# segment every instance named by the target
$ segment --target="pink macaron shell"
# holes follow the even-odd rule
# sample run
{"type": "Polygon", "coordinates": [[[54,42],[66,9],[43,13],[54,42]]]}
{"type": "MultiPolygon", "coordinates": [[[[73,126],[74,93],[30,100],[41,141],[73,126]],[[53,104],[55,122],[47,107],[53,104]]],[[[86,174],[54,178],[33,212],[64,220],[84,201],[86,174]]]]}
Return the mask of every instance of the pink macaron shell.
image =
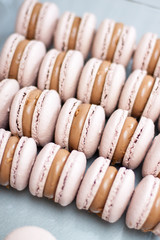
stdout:
{"type": "Polygon", "coordinates": [[[40,65],[45,55],[46,51],[45,46],[42,42],[33,40],[29,42],[24,51],[20,62],[18,73],[18,81],[21,87],[33,85],[35,85],[40,65]]]}
{"type": "Polygon", "coordinates": [[[143,177],[147,175],[153,175],[154,177],[158,176],[158,175],[160,172],[160,133],[159,135],[155,137],[149,150],[145,158],[142,169],[142,173],[143,177]]]}
{"type": "Polygon", "coordinates": [[[153,75],[155,77],[159,77],[160,79],[160,58],[159,56],[158,61],[155,68],[153,75]]]}
{"type": "Polygon", "coordinates": [[[58,20],[59,12],[58,7],[53,3],[45,2],[42,6],[39,14],[38,19],[36,26],[35,35],[35,39],[40,41],[44,42],[44,43],[48,48],[51,43],[55,29],[58,20]]]}
{"type": "Polygon", "coordinates": [[[12,103],[9,117],[9,121],[10,131],[11,131],[13,135],[23,136],[22,121],[23,115],[23,111],[25,104],[27,98],[31,91],[35,90],[37,88],[33,86],[29,86],[31,87],[26,87],[19,90],[15,96],[12,103]]]}
{"type": "Polygon", "coordinates": [[[15,30],[16,32],[25,36],[27,35],[28,27],[30,20],[32,12],[34,7],[37,2],[37,0],[25,0],[21,6],[18,13],[16,23],[16,28],[15,30]]]}
{"type": "Polygon", "coordinates": [[[146,105],[142,114],[144,116],[153,120],[153,122],[155,122],[159,116],[160,112],[160,106],[159,108],[160,104],[160,78],[156,78],[155,81],[153,88],[146,105]]]}
{"type": "Polygon", "coordinates": [[[10,137],[11,136],[11,132],[9,131],[3,130],[5,129],[0,128],[0,164],[1,166],[1,162],[3,158],[3,153],[4,155],[5,148],[10,137]]]}
{"type": "Polygon", "coordinates": [[[97,149],[99,144],[103,129],[104,129],[105,121],[105,114],[104,109],[100,106],[94,105],[92,104],[87,115],[83,128],[79,142],[78,149],[78,151],[84,152],[87,158],[87,159],[93,156],[97,149]],[[94,132],[93,130],[94,128],[94,132]]]}
{"type": "Polygon", "coordinates": [[[126,216],[126,226],[130,228],[141,229],[143,225],[147,219],[152,208],[153,204],[158,192],[160,183],[158,178],[154,178],[152,175],[149,175],[144,178],[141,181],[137,186],[134,193],[129,206],[126,216]]]}
{"type": "Polygon", "coordinates": [[[121,91],[125,81],[126,75],[125,68],[122,66],[124,65],[112,63],[107,73],[103,89],[101,100],[101,105],[105,110],[106,115],[109,116],[115,109],[117,105],[121,91]]]}
{"type": "Polygon", "coordinates": [[[102,213],[102,219],[111,223],[115,222],[121,217],[125,210],[128,204],[134,190],[135,182],[135,175],[133,171],[131,170],[127,170],[127,169],[123,167],[121,168],[120,168],[118,172],[111,188],[102,213]]]}
{"type": "Polygon", "coordinates": [[[152,230],[152,234],[153,233],[158,236],[160,237],[160,223],[158,223],[154,229],[152,230]]]}
{"type": "Polygon", "coordinates": [[[100,66],[102,62],[101,60],[94,58],[90,58],[92,59],[88,60],[83,69],[81,74],[78,86],[77,93],[77,98],[81,100],[82,102],[86,103],[90,103],[90,100],[93,86],[95,81],[96,75],[100,66]]]}
{"type": "Polygon", "coordinates": [[[32,195],[39,197],[43,197],[43,193],[45,185],[49,171],[53,161],[56,154],[60,148],[60,146],[53,143],[49,143],[45,145],[39,153],[37,157],[31,173],[29,184],[29,190],[32,195]]]}
{"type": "Polygon", "coordinates": [[[95,36],[92,49],[92,56],[100,59],[104,60],[106,59],[108,50],[112,36],[115,24],[115,21],[110,19],[105,19],[100,25],[95,36]]]}
{"type": "Polygon", "coordinates": [[[31,130],[31,136],[33,137],[37,144],[43,146],[53,140],[54,131],[59,112],[60,112],[61,104],[60,98],[58,93],[54,90],[43,90],[36,104],[36,106],[33,114],[31,130]]]}
{"type": "Polygon", "coordinates": [[[58,55],[59,55],[60,51],[59,51],[55,49],[50,49],[52,50],[48,51],[44,58],[40,67],[39,73],[38,76],[38,80],[37,84],[38,88],[42,90],[47,89],[51,88],[50,87],[50,84],[53,70],[54,66],[55,63],[58,55]]]}
{"type": "Polygon", "coordinates": [[[54,46],[57,50],[64,51],[68,50],[68,44],[71,30],[73,22],[74,22],[75,14],[70,12],[65,12],[60,18],[57,25],[55,32],[54,39],[54,46]]]}
{"type": "Polygon", "coordinates": [[[12,101],[15,95],[18,91],[19,89],[19,85],[17,81],[13,79],[6,79],[0,82],[0,103],[1,101],[0,110],[0,128],[7,128],[8,126],[9,118],[9,114],[12,101]]]}
{"type": "Polygon", "coordinates": [[[135,70],[135,71],[131,73],[126,82],[122,91],[120,98],[118,107],[122,109],[124,109],[128,111],[130,115],[131,115],[135,100],[142,82],[147,73],[146,72],[146,71],[139,70],[135,70]]]}
{"type": "Polygon", "coordinates": [[[37,147],[35,142],[32,138],[22,137],[19,141],[16,148],[13,159],[12,164],[10,178],[10,186],[20,191],[25,189],[28,184],[29,176],[30,178],[30,173],[36,157],[37,153],[37,147]]]}
{"type": "Polygon", "coordinates": [[[123,166],[124,166],[128,168],[133,169],[137,168],[144,158],[146,153],[148,150],[154,136],[155,128],[154,124],[152,120],[144,117],[141,117],[141,118],[137,127],[133,135],[125,153],[123,160],[123,166]]]}
{"type": "Polygon", "coordinates": [[[84,154],[75,150],[73,150],[70,154],[62,171],[57,187],[55,195],[55,200],[53,200],[63,206],[67,206],[68,205],[73,201],[75,197],[80,184],[84,174],[86,167],[86,158],[84,154]]]}
{"type": "Polygon", "coordinates": [[[128,112],[124,110],[119,109],[114,112],[113,113],[107,122],[107,123],[103,132],[99,148],[99,155],[109,159],[111,160],[113,156],[119,138],[125,121],[128,115],[128,112]]]}
{"type": "Polygon", "coordinates": [[[151,58],[155,44],[157,39],[157,35],[152,33],[146,33],[142,38],[139,43],[135,52],[133,60],[133,70],[137,69],[146,70],[147,70],[149,62],[151,58]]]}
{"type": "Polygon", "coordinates": [[[83,56],[81,53],[81,52],[73,50],[69,50],[66,54],[61,67],[59,79],[59,93],[62,100],[64,102],[69,98],[75,97],[77,87],[79,79],[82,69],[84,63],[83,56]]]}
{"type": "Polygon", "coordinates": [[[83,17],[82,17],[80,25],[78,31],[76,42],[75,49],[83,53],[84,58],[85,60],[88,55],[89,51],[91,47],[94,35],[96,26],[96,18],[94,14],[88,13],[84,13],[83,17]]]}
{"type": "Polygon", "coordinates": [[[78,209],[83,209],[88,210],[90,207],[99,188],[105,174],[109,166],[110,162],[111,161],[102,157],[100,157],[96,159],[88,169],[84,177],[79,189],[76,200],[76,204],[78,209]]]}
{"type": "Polygon", "coordinates": [[[119,40],[114,54],[113,61],[113,62],[121,64],[126,67],[128,64],[131,58],[135,47],[136,39],[136,31],[134,27],[124,26],[119,40]]]}
{"type": "Polygon", "coordinates": [[[17,33],[10,35],[7,39],[2,49],[0,57],[0,80],[1,80],[5,79],[9,77],[9,72],[12,60],[13,57],[16,49],[19,43],[25,39],[24,36],[19,35],[21,34],[15,34],[17,33]]]}
{"type": "Polygon", "coordinates": [[[33,239],[36,240],[45,240],[43,239],[50,240],[56,240],[54,236],[50,235],[52,234],[50,233],[44,229],[40,228],[41,227],[29,226],[24,226],[26,227],[22,227],[15,230],[10,233],[4,240],[23,240],[21,239],[26,240],[30,239],[33,240],[33,239]]]}
{"type": "Polygon", "coordinates": [[[74,98],[71,98],[67,100],[63,106],[58,117],[58,118],[55,131],[55,143],[60,145],[63,148],[69,149],[69,136],[72,123],[74,116],[75,113],[78,107],[81,103],[82,102],[74,98]]]}

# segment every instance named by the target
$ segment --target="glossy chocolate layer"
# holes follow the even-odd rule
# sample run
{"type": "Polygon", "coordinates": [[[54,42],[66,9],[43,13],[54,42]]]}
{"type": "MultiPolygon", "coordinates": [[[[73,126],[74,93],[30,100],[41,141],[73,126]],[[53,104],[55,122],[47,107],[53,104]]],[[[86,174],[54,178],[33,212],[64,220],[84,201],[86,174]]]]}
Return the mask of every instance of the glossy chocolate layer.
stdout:
{"type": "Polygon", "coordinates": [[[148,217],[146,221],[142,227],[142,230],[146,232],[148,231],[152,231],[153,228],[157,226],[156,225],[160,222],[160,188],[159,186],[159,190],[156,197],[151,210],[148,217]]]}
{"type": "Polygon", "coordinates": [[[135,131],[138,124],[137,120],[135,118],[131,117],[127,117],[124,124],[120,134],[116,148],[111,162],[113,165],[117,163],[121,163],[123,159],[125,153],[133,135],[135,131]]]}
{"type": "Polygon", "coordinates": [[[105,83],[106,76],[110,65],[111,63],[107,61],[103,61],[100,66],[96,75],[96,76],[93,87],[91,95],[90,103],[93,104],[95,104],[100,105],[101,99],[102,94],[104,85],[105,83]]]}
{"type": "Polygon", "coordinates": [[[12,60],[10,68],[8,77],[12,79],[18,79],[18,74],[20,62],[22,58],[22,56],[26,47],[29,42],[28,40],[24,40],[22,41],[18,44],[18,45],[16,49],[13,57],[12,60]]]}
{"type": "Polygon", "coordinates": [[[38,89],[34,89],[36,90],[31,91],[28,96],[26,100],[25,105],[23,111],[22,123],[23,133],[24,136],[31,137],[31,130],[33,114],[35,109],[36,104],[42,92],[42,91],[38,89]]]}
{"type": "Polygon", "coordinates": [[[81,18],[79,17],[75,17],[72,27],[69,39],[68,45],[68,49],[75,49],[76,41],[78,33],[79,27],[81,22],[81,18]]]}
{"type": "Polygon", "coordinates": [[[69,141],[69,148],[71,152],[73,149],[78,150],[79,143],[81,135],[86,118],[88,113],[91,106],[90,104],[83,104],[79,105],[74,115],[70,132],[69,141]]]}
{"type": "Polygon", "coordinates": [[[67,150],[63,149],[59,149],[53,161],[47,177],[46,184],[45,182],[44,195],[45,197],[50,198],[53,196],[54,199],[55,195],[56,190],[59,180],[60,177],[65,164],[70,153],[67,150]]]}
{"type": "Polygon", "coordinates": [[[29,39],[30,40],[35,38],[35,32],[38,19],[39,15],[42,5],[41,3],[36,3],[33,9],[29,23],[28,27],[27,36],[26,35],[27,39],[29,39]]]}
{"type": "Polygon", "coordinates": [[[50,83],[50,89],[53,89],[57,91],[58,93],[59,89],[59,79],[61,67],[64,59],[66,55],[66,52],[63,52],[59,53],[59,54],[56,59],[53,69],[50,83]]]}
{"type": "Polygon", "coordinates": [[[155,79],[152,77],[148,75],[146,75],[143,80],[141,84],[138,92],[133,106],[131,115],[136,118],[140,117],[141,116],[143,112],[147,102],[149,98],[155,82],[155,79]]]}
{"type": "Polygon", "coordinates": [[[119,40],[123,29],[123,25],[124,27],[123,23],[116,23],[114,28],[110,44],[108,50],[106,60],[111,61],[113,60],[114,54],[119,40]]]}
{"type": "Polygon", "coordinates": [[[117,173],[118,172],[116,168],[112,166],[109,166],[104,176],[97,193],[90,207],[90,210],[91,212],[99,214],[102,213],[107,199],[111,188],[117,173]]]}
{"type": "Polygon", "coordinates": [[[153,75],[155,69],[159,58],[160,56],[160,39],[157,39],[152,55],[147,69],[148,74],[153,75]]]}
{"type": "Polygon", "coordinates": [[[0,184],[4,186],[9,186],[10,180],[10,174],[11,170],[12,162],[14,156],[15,150],[19,141],[19,138],[16,136],[11,136],[8,141],[4,152],[0,168],[0,184]]]}

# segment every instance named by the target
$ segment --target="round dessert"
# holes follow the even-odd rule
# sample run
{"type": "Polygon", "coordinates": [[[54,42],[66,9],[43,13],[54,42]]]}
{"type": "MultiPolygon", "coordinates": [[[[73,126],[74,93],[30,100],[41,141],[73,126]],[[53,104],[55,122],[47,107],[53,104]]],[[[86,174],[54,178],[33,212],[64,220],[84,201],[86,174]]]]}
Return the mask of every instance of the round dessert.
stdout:
{"type": "Polygon", "coordinates": [[[111,160],[113,165],[122,163],[123,166],[133,169],[137,168],[143,159],[149,147],[154,136],[154,124],[152,120],[144,117],[141,118],[139,122],[134,118],[128,116],[128,111],[119,109],[112,114],[107,123],[104,130],[99,148],[99,152],[100,156],[102,156],[111,160]]]}
{"type": "Polygon", "coordinates": [[[159,40],[157,34],[151,33],[149,32],[144,35],[140,41],[135,52],[133,60],[133,70],[138,69],[145,70],[147,71],[149,75],[153,75],[155,77],[160,77],[160,38],[159,40]]]}
{"type": "Polygon", "coordinates": [[[155,177],[159,177],[160,179],[160,133],[159,135],[155,137],[149,150],[145,158],[142,169],[142,173],[143,177],[147,175],[153,175],[155,177]]]}
{"type": "Polygon", "coordinates": [[[74,98],[70,98],[65,102],[59,115],[56,126],[55,135],[55,142],[62,147],[67,149],[71,151],[74,149],[85,153],[86,157],[89,158],[96,152],[101,136],[104,127],[105,121],[105,114],[104,109],[100,106],[88,104],[83,104],[81,101],[74,98]]]}
{"type": "Polygon", "coordinates": [[[96,24],[96,19],[94,15],[90,13],[85,13],[82,18],[76,16],[75,13],[69,12],[65,12],[61,17],[57,25],[54,38],[54,44],[55,48],[61,51],[66,51],[70,49],[74,49],[80,51],[83,55],[85,59],[88,55],[92,42],[95,30],[96,24]]]}
{"type": "Polygon", "coordinates": [[[0,59],[0,80],[7,79],[5,78],[16,79],[19,83],[21,88],[22,87],[26,86],[35,85],[36,84],[36,80],[38,73],[39,68],[44,56],[46,52],[45,46],[42,42],[33,40],[32,41],[26,40],[24,36],[17,34],[13,34],[9,36],[9,37],[6,41],[1,52],[0,59]]]}
{"type": "Polygon", "coordinates": [[[29,189],[32,195],[39,197],[43,197],[44,196],[48,198],[53,200],[63,206],[66,206],[71,203],[74,199],[85,171],[86,167],[86,159],[85,155],[81,152],[74,150],[71,153],[64,149],[61,149],[60,146],[53,143],[48,143],[39,153],[36,159],[31,175],[29,185],[29,189]]]}
{"type": "Polygon", "coordinates": [[[159,236],[160,236],[160,223],[159,225],[160,219],[160,179],[158,178],[153,177],[152,175],[149,175],[144,178],[141,181],[137,186],[134,193],[129,206],[126,217],[126,223],[129,228],[134,228],[138,230],[140,229],[144,232],[148,232],[150,231],[159,236]]]}
{"type": "Polygon", "coordinates": [[[8,128],[9,119],[9,115],[11,104],[15,95],[18,91],[19,89],[19,85],[17,81],[13,79],[5,79],[0,82],[0,116],[0,128],[8,128]]]}
{"type": "Polygon", "coordinates": [[[91,58],[85,65],[82,71],[82,72],[79,83],[77,93],[77,98],[83,102],[88,103],[100,105],[104,108],[106,115],[109,116],[115,109],[125,80],[126,74],[123,65],[107,62],[109,61],[103,61],[95,58],[91,58]]]}
{"type": "Polygon", "coordinates": [[[31,170],[34,163],[37,152],[37,147],[35,142],[32,138],[24,137],[19,138],[18,136],[11,136],[11,132],[3,130],[1,127],[0,132],[0,185],[6,186],[6,187],[10,186],[20,191],[24,189],[25,189],[28,184],[28,182],[31,170]]]}
{"type": "Polygon", "coordinates": [[[33,137],[37,144],[43,146],[47,143],[53,140],[54,130],[57,119],[61,106],[60,98],[58,94],[55,90],[44,90],[42,91],[33,86],[29,86],[31,87],[26,87],[21,89],[16,95],[12,103],[11,108],[9,120],[10,129],[12,134],[16,135],[21,136],[33,137]]]}
{"type": "Polygon", "coordinates": [[[100,25],[95,37],[93,44],[92,52],[92,56],[103,60],[107,60],[116,63],[124,65],[125,67],[128,65],[129,61],[132,56],[135,47],[136,37],[136,32],[134,27],[124,25],[123,23],[117,23],[113,20],[109,19],[105,19],[100,25]]]}
{"type": "Polygon", "coordinates": [[[53,3],[45,2],[47,3],[40,3],[36,0],[25,0],[22,5],[19,11],[17,18],[15,31],[23,35],[28,39],[31,40],[33,39],[41,41],[42,41],[48,48],[51,43],[53,38],[53,36],[57,22],[59,13],[57,6],[53,3]]]}
{"type": "Polygon", "coordinates": [[[159,116],[160,110],[159,105],[160,107],[160,78],[153,78],[153,77],[149,75],[148,76],[146,71],[138,70],[133,71],[126,82],[121,94],[119,104],[119,108],[123,109],[128,111],[130,115],[136,118],[143,116],[152,119],[154,123],[155,122],[159,116]]]}
{"type": "Polygon", "coordinates": [[[34,240],[45,240],[43,239],[50,240],[56,240],[54,236],[53,236],[47,231],[41,228],[33,226],[24,226],[26,227],[22,227],[15,230],[10,233],[4,240],[29,240],[27,239],[34,240]]]}
{"type": "Polygon", "coordinates": [[[74,50],[70,50],[66,52],[61,52],[55,49],[51,49],[46,55],[41,65],[38,78],[38,88],[42,90],[45,89],[53,89],[57,91],[60,95],[60,96],[64,103],[67,99],[75,96],[80,74],[82,70],[84,60],[83,59],[83,55],[78,51],[74,50]]]}
{"type": "Polygon", "coordinates": [[[77,197],[76,202],[78,209],[84,209],[96,214],[104,220],[112,223],[117,221],[122,215],[127,206],[132,194],[134,190],[135,181],[135,177],[134,172],[123,167],[118,170],[114,166],[109,166],[110,160],[106,159],[102,157],[98,157],[92,164],[88,169],[80,186],[77,197]]]}

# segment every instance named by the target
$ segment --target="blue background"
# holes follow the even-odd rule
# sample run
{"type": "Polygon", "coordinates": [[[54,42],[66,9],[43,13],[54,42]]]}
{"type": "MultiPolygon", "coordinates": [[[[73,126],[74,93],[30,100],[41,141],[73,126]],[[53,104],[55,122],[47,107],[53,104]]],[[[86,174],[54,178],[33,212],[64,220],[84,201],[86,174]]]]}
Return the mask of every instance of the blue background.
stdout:
{"type": "MultiPolygon", "coordinates": [[[[110,224],[101,220],[99,217],[84,211],[78,211],[74,202],[68,207],[64,208],[47,199],[39,199],[30,195],[28,189],[22,192],[19,192],[13,189],[7,189],[0,186],[0,240],[4,238],[9,232],[18,227],[26,225],[34,225],[42,227],[51,232],[59,240],[78,240],[85,239],[89,240],[110,239],[114,240],[127,239],[129,238],[134,240],[149,239],[157,239],[159,238],[150,233],[145,234],[139,231],[127,229],[125,225],[125,214],[116,224],[110,224]]],[[[83,0],[79,1],[71,0],[55,0],[54,2],[58,5],[61,15],[65,10],[73,11],[80,16],[86,11],[94,13],[97,17],[97,27],[104,18],[111,18],[129,25],[134,25],[137,31],[137,42],[139,41],[143,34],[149,31],[157,33],[160,37],[160,1],[158,0],[151,1],[147,0],[111,0],[83,0]]],[[[1,49],[7,37],[14,31],[16,16],[18,9],[22,2],[21,0],[0,0],[0,49],[1,49]]],[[[136,184],[141,178],[141,168],[135,171],[136,175],[136,184]]],[[[129,75],[131,68],[131,63],[126,70],[129,75]]],[[[88,161],[88,165],[97,157],[95,156],[88,161]]]]}

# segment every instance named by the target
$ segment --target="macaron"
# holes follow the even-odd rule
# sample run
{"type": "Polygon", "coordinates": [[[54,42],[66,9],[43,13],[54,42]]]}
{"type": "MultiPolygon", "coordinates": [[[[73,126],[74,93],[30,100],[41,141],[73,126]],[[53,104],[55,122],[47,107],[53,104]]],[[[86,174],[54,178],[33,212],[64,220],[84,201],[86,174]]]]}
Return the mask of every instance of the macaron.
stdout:
{"type": "Polygon", "coordinates": [[[59,50],[62,51],[66,51],[70,49],[74,49],[80,51],[83,55],[85,59],[88,55],[92,43],[96,25],[96,16],[90,13],[84,13],[83,17],[78,17],[74,14],[76,13],[69,12],[65,12],[60,18],[56,28],[54,39],[54,47],[59,50]]]}
{"type": "Polygon", "coordinates": [[[54,202],[58,203],[63,206],[66,206],[71,203],[74,199],[85,171],[86,167],[86,159],[85,155],[81,152],[74,150],[71,153],[64,149],[61,149],[60,146],[53,143],[49,143],[43,147],[43,148],[39,153],[36,159],[36,161],[32,170],[29,185],[29,189],[31,194],[38,197],[42,197],[44,196],[50,199],[54,199],[54,202]]]}
{"type": "Polygon", "coordinates": [[[15,230],[10,233],[4,240],[29,240],[27,239],[34,240],[45,240],[43,239],[50,240],[56,240],[54,236],[50,233],[44,229],[40,228],[41,227],[29,226],[24,226],[26,227],[22,227],[15,230]]]}
{"type": "Polygon", "coordinates": [[[145,34],[144,34],[139,43],[135,52],[133,60],[133,70],[138,69],[145,70],[147,71],[149,75],[153,75],[155,77],[160,77],[160,40],[156,34],[149,32],[145,34]]]}
{"type": "Polygon", "coordinates": [[[149,150],[145,158],[142,169],[142,173],[143,177],[147,175],[153,175],[155,177],[160,177],[160,134],[155,137],[149,150]]]}
{"type": "Polygon", "coordinates": [[[22,87],[26,86],[35,85],[36,84],[36,80],[38,73],[39,68],[44,56],[46,52],[45,46],[42,42],[33,40],[31,41],[25,39],[24,36],[15,33],[15,34],[10,35],[6,41],[2,49],[0,57],[0,80],[7,78],[16,79],[19,83],[21,88],[22,87]]]}
{"type": "Polygon", "coordinates": [[[120,97],[119,104],[119,108],[123,109],[128,111],[130,115],[136,118],[143,116],[152,119],[154,123],[157,119],[160,113],[160,78],[155,78],[149,75],[148,76],[146,71],[139,70],[135,70],[135,71],[131,73],[128,79],[125,84],[120,97]]]}
{"type": "Polygon", "coordinates": [[[126,216],[126,224],[129,228],[133,228],[139,230],[141,229],[144,232],[148,232],[150,231],[160,236],[160,223],[159,225],[160,219],[160,179],[158,178],[153,177],[152,175],[149,175],[144,178],[141,181],[137,186],[134,193],[129,206],[126,216]]]}
{"type": "Polygon", "coordinates": [[[62,52],[55,49],[51,49],[46,55],[41,65],[38,78],[38,88],[42,90],[45,89],[53,89],[57,91],[60,95],[60,96],[64,103],[68,98],[75,97],[77,86],[84,62],[82,53],[78,51],[74,50],[70,50],[66,52],[62,52]]]}
{"type": "Polygon", "coordinates": [[[122,65],[114,63],[112,63],[108,61],[103,61],[95,58],[91,58],[85,65],[82,71],[82,72],[79,83],[77,93],[77,98],[83,102],[83,103],[87,103],[101,105],[104,109],[107,116],[108,116],[115,110],[122,88],[123,87],[126,75],[125,69],[122,65]]]}
{"type": "Polygon", "coordinates": [[[71,151],[74,149],[85,153],[86,157],[89,158],[96,152],[102,133],[104,127],[105,121],[105,114],[104,109],[100,106],[88,104],[83,104],[81,101],[74,98],[70,98],[65,102],[59,115],[56,126],[55,135],[55,143],[66,149],[71,151]]]}
{"type": "Polygon", "coordinates": [[[40,41],[42,41],[48,48],[51,43],[53,38],[53,36],[58,19],[59,11],[57,6],[53,3],[46,2],[42,4],[43,3],[40,3],[36,0],[25,0],[21,6],[19,10],[16,23],[16,27],[15,31],[21,34],[30,40],[34,39],[40,41]]]}
{"type": "Polygon", "coordinates": [[[9,118],[9,113],[12,101],[15,95],[18,91],[19,89],[19,85],[17,81],[13,79],[5,79],[0,82],[0,114],[0,128],[8,128],[9,118]]]}
{"type": "Polygon", "coordinates": [[[135,28],[131,26],[127,26],[122,23],[116,22],[114,20],[110,19],[105,19],[100,25],[95,36],[92,49],[92,56],[103,60],[107,60],[116,63],[124,65],[126,67],[128,64],[133,53],[135,47],[136,37],[136,33],[135,28]]]}
{"type": "Polygon", "coordinates": [[[132,194],[134,190],[135,181],[135,177],[134,172],[123,167],[118,170],[114,166],[109,166],[110,160],[106,159],[102,157],[98,157],[92,164],[88,169],[83,179],[78,192],[76,200],[76,204],[78,209],[84,209],[96,214],[102,218],[102,219],[111,223],[116,222],[122,215],[127,206],[132,194]]]}
{"type": "Polygon", "coordinates": [[[119,109],[112,114],[107,123],[103,132],[99,148],[99,155],[112,160],[112,165],[117,164],[121,164],[126,167],[132,169],[136,169],[143,159],[149,147],[154,136],[154,125],[152,120],[144,117],[141,118],[139,123],[135,118],[128,116],[128,111],[119,109]]]}
{"type": "Polygon", "coordinates": [[[54,130],[57,119],[61,106],[60,98],[58,94],[55,90],[44,90],[42,91],[33,86],[25,87],[18,91],[12,103],[10,112],[9,121],[10,129],[13,135],[32,137],[36,142],[39,145],[43,146],[47,143],[53,140],[54,130]]]}
{"type": "Polygon", "coordinates": [[[0,185],[6,186],[6,187],[10,186],[20,191],[24,189],[25,189],[28,184],[28,182],[31,170],[34,163],[37,152],[37,147],[35,142],[33,138],[23,137],[19,138],[18,136],[13,136],[12,137],[11,132],[5,130],[1,128],[0,131],[0,185]]]}

